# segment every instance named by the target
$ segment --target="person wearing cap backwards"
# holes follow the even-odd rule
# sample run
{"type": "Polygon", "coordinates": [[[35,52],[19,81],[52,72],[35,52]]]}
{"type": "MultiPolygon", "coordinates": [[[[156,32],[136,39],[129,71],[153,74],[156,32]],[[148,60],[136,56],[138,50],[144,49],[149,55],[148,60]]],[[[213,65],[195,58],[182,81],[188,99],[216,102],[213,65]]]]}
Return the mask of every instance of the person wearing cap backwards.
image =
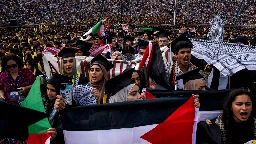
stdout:
{"type": "MultiPolygon", "coordinates": [[[[105,89],[105,85],[107,80],[108,75],[108,71],[114,67],[115,66],[111,63],[100,54],[91,60],[90,73],[90,82],[86,85],[79,85],[73,88],[73,97],[72,97],[75,104],[76,105],[81,106],[93,104],[99,104],[106,103],[105,89]]],[[[66,107],[63,98],[57,95],[57,99],[54,106],[57,110],[61,110],[66,107]]]]}
{"type": "Polygon", "coordinates": [[[83,84],[87,83],[87,81],[84,75],[82,75],[78,72],[76,68],[76,64],[75,53],[79,52],[78,51],[78,49],[74,48],[64,48],[58,53],[58,57],[61,57],[60,72],[62,75],[67,76],[70,78],[70,82],[72,82],[73,86],[77,86],[79,84],[83,84]]]}

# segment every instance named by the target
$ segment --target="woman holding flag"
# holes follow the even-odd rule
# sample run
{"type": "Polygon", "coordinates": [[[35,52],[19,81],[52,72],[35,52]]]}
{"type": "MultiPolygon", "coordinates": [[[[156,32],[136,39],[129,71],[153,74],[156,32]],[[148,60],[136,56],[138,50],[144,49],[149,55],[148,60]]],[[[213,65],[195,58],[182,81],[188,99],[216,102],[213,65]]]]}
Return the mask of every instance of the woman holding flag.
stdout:
{"type": "Polygon", "coordinates": [[[254,96],[247,90],[249,89],[241,88],[240,89],[236,89],[230,92],[224,104],[223,111],[219,116],[214,119],[203,122],[198,123],[197,130],[197,144],[243,144],[252,140],[256,140],[256,119],[254,118],[255,112],[255,103],[254,96]]]}

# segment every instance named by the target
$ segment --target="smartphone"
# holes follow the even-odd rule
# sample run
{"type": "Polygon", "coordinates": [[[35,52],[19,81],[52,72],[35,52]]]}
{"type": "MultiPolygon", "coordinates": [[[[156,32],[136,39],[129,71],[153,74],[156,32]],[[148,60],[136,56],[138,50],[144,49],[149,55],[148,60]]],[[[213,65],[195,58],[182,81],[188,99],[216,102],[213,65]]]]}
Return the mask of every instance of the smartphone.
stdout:
{"type": "Polygon", "coordinates": [[[73,88],[71,83],[61,83],[60,92],[60,94],[64,99],[65,104],[70,105],[72,105],[72,88],[73,88]]]}

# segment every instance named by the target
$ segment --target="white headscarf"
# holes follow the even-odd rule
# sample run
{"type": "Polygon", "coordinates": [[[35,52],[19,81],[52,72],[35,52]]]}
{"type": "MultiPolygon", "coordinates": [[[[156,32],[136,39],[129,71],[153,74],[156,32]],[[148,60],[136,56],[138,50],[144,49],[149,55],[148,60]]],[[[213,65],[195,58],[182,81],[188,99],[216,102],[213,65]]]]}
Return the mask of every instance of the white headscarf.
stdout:
{"type": "Polygon", "coordinates": [[[127,99],[131,90],[135,85],[136,84],[131,84],[125,87],[119,91],[114,95],[109,98],[109,103],[122,102],[127,101],[127,99]]]}

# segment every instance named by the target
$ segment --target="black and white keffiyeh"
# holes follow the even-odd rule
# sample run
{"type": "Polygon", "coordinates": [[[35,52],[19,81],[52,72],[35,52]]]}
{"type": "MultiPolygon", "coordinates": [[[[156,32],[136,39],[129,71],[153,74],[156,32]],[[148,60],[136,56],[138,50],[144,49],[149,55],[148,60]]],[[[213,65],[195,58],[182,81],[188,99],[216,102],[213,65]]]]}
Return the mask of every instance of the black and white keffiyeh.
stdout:
{"type": "Polygon", "coordinates": [[[208,64],[213,65],[225,76],[229,76],[241,70],[246,68],[249,70],[256,70],[256,47],[254,46],[249,46],[240,44],[236,44],[223,42],[213,41],[198,39],[190,39],[193,44],[192,55],[199,59],[204,59],[208,64]]]}
{"type": "Polygon", "coordinates": [[[221,20],[220,16],[217,15],[210,23],[211,27],[209,32],[207,36],[209,40],[218,41],[222,42],[224,37],[224,23],[222,19],[221,20]]]}

